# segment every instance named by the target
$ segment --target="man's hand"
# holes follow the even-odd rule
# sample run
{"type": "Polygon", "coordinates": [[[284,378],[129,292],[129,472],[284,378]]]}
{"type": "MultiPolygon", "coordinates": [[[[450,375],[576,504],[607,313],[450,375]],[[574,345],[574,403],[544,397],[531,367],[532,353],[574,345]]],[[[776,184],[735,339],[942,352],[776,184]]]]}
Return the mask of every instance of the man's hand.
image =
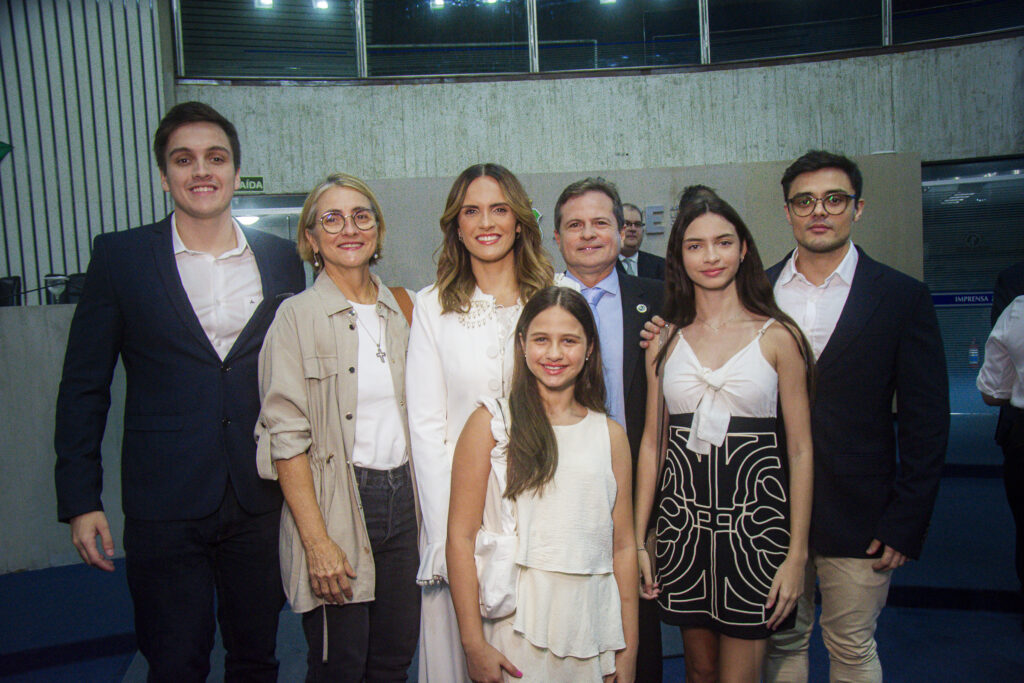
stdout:
{"type": "Polygon", "coordinates": [[[93,511],[73,517],[70,521],[72,542],[83,560],[87,564],[109,572],[114,571],[114,565],[110,559],[114,554],[114,545],[107,519],[103,511],[93,511]],[[99,535],[106,558],[100,554],[95,540],[99,535]]]}
{"type": "MultiPolygon", "coordinates": [[[[886,571],[895,569],[904,565],[908,560],[907,556],[889,546],[885,545],[881,556],[876,562],[872,564],[872,569],[876,571],[886,571]]],[[[878,552],[879,548],[883,547],[882,542],[877,539],[873,539],[866,552],[870,556],[878,552]]]]}
{"type": "Polygon", "coordinates": [[[667,323],[661,316],[654,315],[651,320],[646,322],[640,333],[641,339],[639,343],[640,347],[646,349],[649,345],[660,333],[667,323]]]}

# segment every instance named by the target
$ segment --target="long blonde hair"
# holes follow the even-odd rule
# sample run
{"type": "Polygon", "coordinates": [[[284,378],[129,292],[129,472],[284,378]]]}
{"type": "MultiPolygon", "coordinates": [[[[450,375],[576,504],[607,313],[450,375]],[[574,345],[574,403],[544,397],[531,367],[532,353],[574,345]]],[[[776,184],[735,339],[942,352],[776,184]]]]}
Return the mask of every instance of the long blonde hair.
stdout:
{"type": "Polygon", "coordinates": [[[496,180],[516,218],[519,231],[513,246],[515,270],[520,299],[525,302],[553,281],[553,267],[542,245],[541,233],[528,196],[518,179],[508,170],[499,164],[485,163],[471,166],[463,171],[453,182],[440,223],[443,239],[439,252],[437,272],[437,287],[443,312],[467,312],[476,283],[472,270],[470,253],[459,239],[458,218],[469,185],[478,178],[486,176],[496,180]]]}

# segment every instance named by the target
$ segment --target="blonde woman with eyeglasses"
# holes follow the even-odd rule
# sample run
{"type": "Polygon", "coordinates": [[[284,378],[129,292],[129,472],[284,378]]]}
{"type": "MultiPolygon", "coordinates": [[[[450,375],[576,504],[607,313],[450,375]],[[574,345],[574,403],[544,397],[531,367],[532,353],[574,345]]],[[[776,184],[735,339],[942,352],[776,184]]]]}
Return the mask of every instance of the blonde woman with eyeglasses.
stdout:
{"type": "Polygon", "coordinates": [[[369,269],[382,255],[385,220],[376,196],[361,180],[339,172],[317,185],[306,199],[299,219],[298,252],[317,272],[312,288],[282,303],[261,351],[259,376],[262,410],[257,427],[259,471],[262,477],[279,480],[285,498],[280,527],[280,558],[285,591],[293,610],[300,614],[309,649],[307,681],[405,680],[417,644],[421,592],[416,584],[418,517],[405,407],[405,361],[412,301],[405,289],[386,287],[369,269]]]}

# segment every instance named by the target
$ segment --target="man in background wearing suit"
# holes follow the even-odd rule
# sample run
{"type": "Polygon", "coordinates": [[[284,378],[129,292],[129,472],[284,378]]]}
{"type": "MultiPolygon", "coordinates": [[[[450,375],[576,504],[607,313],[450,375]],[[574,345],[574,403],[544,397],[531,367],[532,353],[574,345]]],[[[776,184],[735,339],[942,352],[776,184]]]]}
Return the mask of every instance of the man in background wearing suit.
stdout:
{"type": "MultiPolygon", "coordinates": [[[[555,237],[567,267],[566,278],[576,283],[589,303],[597,324],[607,395],[608,415],[626,429],[635,468],[643,428],[646,397],[646,375],[643,365],[644,354],[639,346],[640,332],[644,324],[661,309],[663,284],[653,280],[619,273],[616,268],[620,232],[623,227],[623,208],[615,185],[601,178],[588,178],[567,186],[557,200],[554,212],[555,237]]],[[[661,631],[656,603],[640,599],[638,660],[636,680],[641,683],[662,681],[661,631]]]]}
{"type": "Polygon", "coordinates": [[[850,242],[851,227],[863,213],[862,176],[856,164],[843,156],[812,150],[792,164],[781,179],[788,218],[798,247],[768,272],[778,304],[801,326],[817,356],[817,385],[812,407],[814,454],[814,493],[805,591],[798,605],[797,627],[770,638],[765,679],[774,682],[807,681],[807,652],[814,615],[814,586],[816,578],[822,597],[821,627],[830,658],[831,680],[881,683],[882,671],[873,634],[886,599],[892,571],[920,555],[941,476],[949,428],[948,380],[938,323],[926,285],[876,261],[850,242]],[[897,413],[894,426],[892,411],[894,395],[897,413]]]}
{"type": "Polygon", "coordinates": [[[645,235],[645,225],[643,213],[638,206],[628,203],[623,203],[623,222],[620,232],[621,244],[617,268],[625,274],[664,281],[665,275],[665,261],[663,257],[639,250],[645,235]]]}
{"type": "Polygon", "coordinates": [[[267,329],[282,299],[304,288],[305,277],[293,243],[253,230],[244,230],[231,218],[230,201],[239,184],[240,147],[235,126],[206,104],[191,102],[172,107],[155,133],[154,149],[163,188],[173,198],[174,212],[160,222],[130,230],[103,234],[96,238],[81,298],[72,321],[57,404],[55,438],[58,517],[70,524],[73,543],[86,564],[111,572],[114,545],[101,501],[101,442],[109,407],[111,376],[120,355],[127,379],[121,471],[126,573],[132,598],[139,649],[149,662],[149,681],[206,681],[215,631],[214,602],[226,650],[225,681],[277,681],[275,650],[278,615],[284,602],[277,551],[281,495],[278,485],[258,478],[253,432],[258,413],[257,358],[267,329]]]}

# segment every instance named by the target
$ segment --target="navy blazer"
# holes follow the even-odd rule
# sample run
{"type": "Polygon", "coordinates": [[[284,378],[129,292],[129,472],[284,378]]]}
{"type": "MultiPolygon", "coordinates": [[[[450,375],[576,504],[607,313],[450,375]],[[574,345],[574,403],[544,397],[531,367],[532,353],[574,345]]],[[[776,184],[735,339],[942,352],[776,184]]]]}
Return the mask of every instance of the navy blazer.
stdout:
{"type": "Polygon", "coordinates": [[[623,320],[623,390],[625,405],[626,430],[632,456],[634,473],[644,426],[647,391],[647,380],[644,365],[644,350],[639,347],[640,333],[644,325],[652,316],[661,312],[665,285],[661,281],[627,275],[620,271],[618,275],[620,285],[623,320]]]}
{"type": "MultiPolygon", "coordinates": [[[[861,251],[848,298],[835,329],[817,363],[817,387],[810,413],[814,452],[814,485],[810,545],[820,555],[864,558],[873,538],[914,559],[920,556],[943,469],[949,426],[948,382],[942,341],[929,291],[923,283],[875,261],[861,251]],[[892,407],[895,394],[897,416],[894,430],[892,407]]],[[[767,271],[773,286],[789,257],[767,271]]]]}
{"type": "Polygon", "coordinates": [[[101,443],[110,402],[110,382],[119,355],[122,359],[127,379],[121,466],[123,512],[129,517],[148,520],[198,519],[218,509],[230,479],[241,507],[253,515],[281,507],[279,485],[258,478],[253,431],[259,411],[257,359],[266,332],[282,299],[305,288],[305,276],[292,242],[254,230],[244,230],[259,269],[264,298],[222,362],[196,317],[179,276],[172,245],[170,216],[156,224],[96,236],[82,294],[71,324],[57,404],[55,437],[58,516],[62,522],[84,513],[102,509],[101,443]]]}
{"type": "MultiPolygon", "coordinates": [[[[664,282],[665,276],[666,263],[663,257],[643,251],[637,251],[637,277],[659,280],[664,282]]],[[[616,266],[621,276],[626,273],[621,261],[617,259],[616,266]]]]}

